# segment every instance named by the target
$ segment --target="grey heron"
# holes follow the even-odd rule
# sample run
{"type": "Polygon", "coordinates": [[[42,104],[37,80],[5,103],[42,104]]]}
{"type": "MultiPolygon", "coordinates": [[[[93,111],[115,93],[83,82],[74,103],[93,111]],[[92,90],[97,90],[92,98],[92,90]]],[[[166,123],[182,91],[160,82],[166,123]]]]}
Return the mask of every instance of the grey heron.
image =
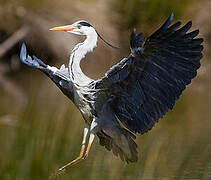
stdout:
{"type": "MultiPolygon", "coordinates": [[[[200,61],[202,57],[203,46],[201,45],[204,39],[198,38],[199,30],[195,30],[191,32],[186,32],[193,26],[191,21],[180,28],[181,22],[177,22],[172,25],[173,17],[173,12],[162,26],[146,39],[141,32],[138,36],[134,28],[130,38],[130,46],[131,54],[109,69],[102,78],[95,80],[90,78],[83,73],[80,67],[80,63],[87,53],[92,51],[97,45],[98,37],[102,38],[97,32],[92,25],[85,21],[77,21],[71,25],[61,26],[50,29],[56,31],[64,31],[75,34],[87,36],[85,40],[74,47],[70,55],[69,66],[67,69],[64,64],[58,69],[55,67],[47,65],[35,56],[31,57],[27,53],[25,44],[22,45],[20,56],[21,61],[27,65],[38,69],[45,73],[76,106],[81,113],[85,121],[81,150],[78,157],[58,170],[61,171],[87,157],[89,153],[94,137],[98,136],[100,144],[127,163],[138,161],[137,145],[135,139],[137,133],[143,134],[149,131],[168,110],[173,108],[176,101],[186,87],[197,74],[197,70],[200,66],[200,61]]],[[[109,46],[113,46],[103,39],[109,46]]]]}

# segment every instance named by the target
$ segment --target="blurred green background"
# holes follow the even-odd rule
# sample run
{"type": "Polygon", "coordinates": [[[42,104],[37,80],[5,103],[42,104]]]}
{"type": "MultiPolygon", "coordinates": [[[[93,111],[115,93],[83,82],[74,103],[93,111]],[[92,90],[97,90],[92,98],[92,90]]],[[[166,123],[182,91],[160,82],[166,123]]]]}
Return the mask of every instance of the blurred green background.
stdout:
{"type": "Polygon", "coordinates": [[[211,82],[211,65],[209,59],[210,55],[211,31],[211,0],[197,0],[110,0],[106,1],[100,0],[56,0],[0,0],[0,180],[28,180],[47,179],[50,174],[63,165],[76,157],[79,153],[84,123],[81,115],[76,108],[45,75],[20,63],[19,54],[21,43],[26,42],[29,52],[34,54],[48,64],[58,66],[64,63],[68,64],[69,55],[73,46],[84,38],[65,33],[51,32],[47,29],[59,25],[70,24],[80,19],[86,20],[92,24],[105,39],[113,44],[121,47],[121,51],[117,52],[99,41],[98,46],[94,52],[87,55],[81,66],[84,72],[95,79],[101,76],[114,64],[129,54],[129,36],[132,28],[136,27],[138,32],[142,31],[147,36],[160,26],[171,12],[175,12],[175,20],[180,20],[184,23],[189,20],[193,20],[193,28],[199,28],[201,37],[205,38],[204,47],[204,56],[201,67],[198,71],[198,75],[187,88],[172,110],[148,133],[144,135],[137,135],[137,140],[139,155],[139,162],[132,164],[126,164],[99,145],[98,140],[96,139],[87,160],[73,167],[65,174],[56,179],[116,180],[189,179],[211,179],[211,82]]]}

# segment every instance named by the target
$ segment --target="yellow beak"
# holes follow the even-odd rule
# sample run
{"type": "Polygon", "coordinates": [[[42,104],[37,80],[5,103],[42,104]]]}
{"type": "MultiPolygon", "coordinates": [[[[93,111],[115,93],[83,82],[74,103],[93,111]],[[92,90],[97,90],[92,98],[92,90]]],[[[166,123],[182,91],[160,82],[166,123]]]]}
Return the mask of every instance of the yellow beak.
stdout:
{"type": "Polygon", "coordinates": [[[76,29],[76,27],[72,25],[65,25],[67,26],[63,26],[55,27],[48,30],[55,31],[71,31],[75,29],[76,29]]]}

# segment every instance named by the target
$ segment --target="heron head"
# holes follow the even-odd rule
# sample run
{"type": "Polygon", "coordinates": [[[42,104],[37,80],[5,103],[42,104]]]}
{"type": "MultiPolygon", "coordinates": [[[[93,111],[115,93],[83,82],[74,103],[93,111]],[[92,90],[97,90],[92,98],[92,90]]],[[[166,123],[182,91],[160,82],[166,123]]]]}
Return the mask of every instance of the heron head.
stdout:
{"type": "Polygon", "coordinates": [[[73,25],[60,26],[49,29],[49,30],[54,31],[64,31],[75,34],[80,35],[84,35],[86,36],[93,35],[93,34],[98,36],[101,39],[109,46],[115,49],[119,49],[119,48],[114,46],[109,43],[94,29],[92,25],[90,25],[87,21],[81,20],[79,21],[78,21],[72,24],[73,25]]]}
{"type": "Polygon", "coordinates": [[[83,20],[79,21],[78,21],[70,25],[55,27],[50,29],[50,30],[55,31],[64,31],[75,34],[80,35],[88,35],[96,31],[95,30],[88,22],[87,22],[83,20]]]}

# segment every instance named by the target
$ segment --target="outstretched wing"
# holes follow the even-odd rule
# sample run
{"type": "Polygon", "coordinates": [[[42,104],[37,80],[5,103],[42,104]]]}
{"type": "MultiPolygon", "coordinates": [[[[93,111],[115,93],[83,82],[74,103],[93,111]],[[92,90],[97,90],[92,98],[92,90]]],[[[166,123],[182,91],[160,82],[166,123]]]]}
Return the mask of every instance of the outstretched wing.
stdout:
{"type": "Polygon", "coordinates": [[[31,56],[27,55],[27,52],[25,44],[23,43],[21,48],[20,57],[21,62],[22,62],[27,65],[38,69],[45,73],[60,89],[64,94],[72,100],[73,100],[73,86],[72,82],[69,77],[68,67],[67,69],[64,64],[58,69],[55,67],[47,65],[35,56],[33,56],[33,59],[31,56]]]}
{"type": "Polygon", "coordinates": [[[154,125],[168,110],[173,108],[175,102],[179,97],[185,88],[197,74],[197,70],[200,66],[200,60],[202,57],[202,45],[203,39],[194,37],[198,36],[199,30],[197,30],[187,33],[193,23],[189,22],[181,28],[178,29],[181,23],[177,22],[170,26],[173,19],[173,14],[171,14],[164,24],[155,32],[149,37],[145,39],[142,34],[137,35],[135,29],[131,35],[131,55],[123,60],[108,71],[103,78],[96,81],[96,88],[105,89],[108,97],[112,98],[112,107],[119,120],[130,130],[135,133],[144,133],[151,129],[154,125]]]}

